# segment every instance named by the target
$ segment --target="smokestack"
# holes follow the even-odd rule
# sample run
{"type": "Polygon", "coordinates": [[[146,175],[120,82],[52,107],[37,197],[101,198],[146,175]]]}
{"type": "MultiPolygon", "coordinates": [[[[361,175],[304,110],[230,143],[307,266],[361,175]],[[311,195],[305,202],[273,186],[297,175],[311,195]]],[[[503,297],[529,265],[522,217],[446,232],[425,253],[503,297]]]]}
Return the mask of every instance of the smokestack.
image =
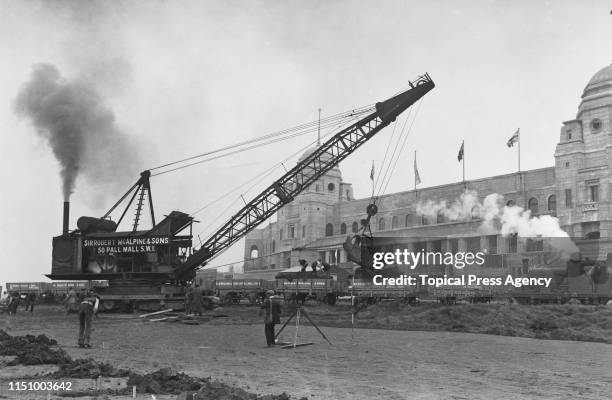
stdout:
{"type": "Polygon", "coordinates": [[[64,202],[63,213],[63,235],[67,235],[68,234],[69,226],[69,218],[70,204],[69,200],[64,202]]]}

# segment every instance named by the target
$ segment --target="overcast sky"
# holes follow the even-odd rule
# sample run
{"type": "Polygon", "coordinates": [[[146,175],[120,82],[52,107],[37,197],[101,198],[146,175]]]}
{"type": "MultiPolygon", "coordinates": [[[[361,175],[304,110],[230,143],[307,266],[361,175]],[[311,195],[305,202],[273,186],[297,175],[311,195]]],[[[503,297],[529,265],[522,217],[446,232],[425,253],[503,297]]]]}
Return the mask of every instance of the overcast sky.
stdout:
{"type": "MultiPolygon", "coordinates": [[[[466,144],[466,171],[468,180],[516,171],[516,150],[505,147],[505,142],[519,126],[522,134],[522,168],[551,167],[561,122],[574,118],[584,86],[594,73],[611,62],[612,17],[608,1],[223,1],[24,2],[0,0],[0,104],[2,209],[0,285],[7,281],[40,281],[50,270],[52,237],[61,233],[62,194],[58,163],[29,120],[16,114],[14,100],[37,62],[53,64],[67,81],[88,81],[99,94],[102,103],[113,112],[117,127],[134,142],[135,170],[124,171],[114,162],[99,168],[127,189],[138,177],[138,171],[316,119],[319,106],[323,117],[385,99],[406,86],[409,79],[428,71],[437,86],[423,101],[387,193],[413,188],[412,156],[418,150],[422,187],[460,181],[462,172],[456,157],[462,139],[466,144]]],[[[152,178],[157,215],[179,210],[190,213],[316,139],[314,135],[152,178]]],[[[344,180],[352,183],[357,197],[368,197],[371,159],[382,161],[391,130],[387,129],[340,164],[344,180]]],[[[80,215],[101,216],[122,194],[119,189],[103,190],[80,176],[72,198],[71,229],[80,215]]],[[[227,200],[196,215],[203,237],[239,207],[239,191],[227,200]]],[[[239,261],[244,251],[240,242],[216,260],[216,264],[239,261]]]]}

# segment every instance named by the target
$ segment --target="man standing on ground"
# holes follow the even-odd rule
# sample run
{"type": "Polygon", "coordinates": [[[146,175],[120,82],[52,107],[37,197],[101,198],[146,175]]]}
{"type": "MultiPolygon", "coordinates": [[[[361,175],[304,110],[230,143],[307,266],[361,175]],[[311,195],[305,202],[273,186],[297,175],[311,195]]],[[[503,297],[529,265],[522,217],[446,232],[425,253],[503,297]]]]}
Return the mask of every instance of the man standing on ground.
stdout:
{"type": "Polygon", "coordinates": [[[29,308],[30,312],[33,312],[33,308],[36,300],[36,294],[33,292],[31,292],[27,294],[25,305],[25,311],[27,312],[29,308]]]}
{"type": "Polygon", "coordinates": [[[193,295],[194,290],[192,286],[191,285],[187,287],[185,298],[185,314],[188,315],[192,313],[192,309],[193,295]]]}
{"type": "Polygon", "coordinates": [[[74,288],[72,287],[71,286],[68,293],[65,302],[66,300],[66,310],[67,314],[74,311],[78,311],[77,304],[77,294],[74,288]]]}
{"type": "Polygon", "coordinates": [[[20,294],[17,292],[13,292],[10,297],[8,308],[9,315],[16,315],[16,314],[20,300],[20,294]]]}
{"type": "Polygon", "coordinates": [[[15,315],[17,314],[17,310],[19,307],[19,303],[21,300],[21,295],[17,292],[13,292],[13,294],[11,297],[11,301],[9,305],[9,315],[15,315]]]}
{"type": "Polygon", "coordinates": [[[281,306],[278,300],[274,298],[274,294],[275,294],[273,290],[268,290],[266,293],[266,298],[261,308],[265,310],[265,315],[264,320],[266,341],[268,346],[273,346],[275,343],[275,338],[274,325],[280,323],[281,306]]]}
{"type": "Polygon", "coordinates": [[[78,343],[79,347],[91,347],[90,343],[90,339],[92,320],[93,316],[97,313],[99,303],[99,299],[94,295],[93,291],[89,290],[82,300],[79,306],[79,334],[78,343]]]}
{"type": "Polygon", "coordinates": [[[199,286],[200,285],[195,285],[195,288],[192,294],[192,300],[191,311],[195,314],[202,316],[203,309],[203,305],[202,303],[203,299],[203,295],[202,291],[199,286]]]}

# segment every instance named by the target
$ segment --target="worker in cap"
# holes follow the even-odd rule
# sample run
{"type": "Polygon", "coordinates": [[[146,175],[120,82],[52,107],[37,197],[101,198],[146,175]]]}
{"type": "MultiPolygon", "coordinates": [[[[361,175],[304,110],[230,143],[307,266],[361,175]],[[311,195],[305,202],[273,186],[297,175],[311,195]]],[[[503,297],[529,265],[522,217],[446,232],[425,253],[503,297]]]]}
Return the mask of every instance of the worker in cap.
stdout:
{"type": "Polygon", "coordinates": [[[90,340],[92,321],[93,316],[98,312],[99,298],[90,289],[81,300],[79,307],[79,331],[78,344],[81,348],[85,347],[87,348],[91,347],[90,340]]]}
{"type": "Polygon", "coordinates": [[[203,310],[203,293],[199,285],[196,284],[191,296],[191,303],[190,312],[199,316],[202,316],[203,310]]]}
{"type": "Polygon", "coordinates": [[[280,323],[281,306],[278,300],[274,298],[275,291],[269,289],[266,293],[266,297],[261,307],[265,313],[264,320],[266,341],[268,346],[273,346],[275,343],[275,338],[274,325],[280,323]]]}

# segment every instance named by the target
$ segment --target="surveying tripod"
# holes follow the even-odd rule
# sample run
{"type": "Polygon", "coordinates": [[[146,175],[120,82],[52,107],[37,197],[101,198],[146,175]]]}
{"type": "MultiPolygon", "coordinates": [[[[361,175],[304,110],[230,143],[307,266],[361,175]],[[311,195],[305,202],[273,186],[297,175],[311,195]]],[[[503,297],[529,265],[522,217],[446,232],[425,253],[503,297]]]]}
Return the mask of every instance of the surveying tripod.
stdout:
{"type": "Polygon", "coordinates": [[[302,314],[314,327],[319,333],[330,345],[332,344],[329,340],[325,335],[313,321],[305,310],[302,305],[297,305],[296,310],[292,314],[285,322],[276,334],[275,336],[275,340],[294,317],[296,318],[296,326],[293,344],[287,344],[280,347],[283,348],[292,348],[314,344],[311,342],[297,344],[298,332],[301,318],[302,314]]]}

